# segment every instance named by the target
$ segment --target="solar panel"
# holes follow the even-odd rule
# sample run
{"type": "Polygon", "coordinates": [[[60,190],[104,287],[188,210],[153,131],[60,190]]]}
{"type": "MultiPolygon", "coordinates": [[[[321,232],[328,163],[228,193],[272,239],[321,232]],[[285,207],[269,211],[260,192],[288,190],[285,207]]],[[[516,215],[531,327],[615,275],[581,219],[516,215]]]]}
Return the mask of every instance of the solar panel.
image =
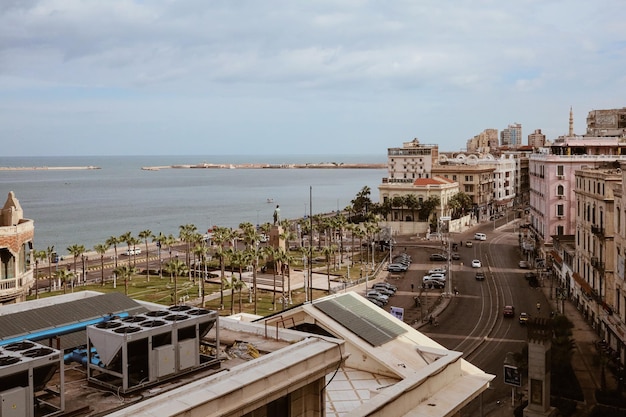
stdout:
{"type": "Polygon", "coordinates": [[[390,316],[383,310],[378,311],[353,296],[347,294],[336,297],[315,302],[314,306],[364,340],[373,346],[379,346],[407,332],[406,329],[402,328],[396,321],[397,319],[390,316]]]}

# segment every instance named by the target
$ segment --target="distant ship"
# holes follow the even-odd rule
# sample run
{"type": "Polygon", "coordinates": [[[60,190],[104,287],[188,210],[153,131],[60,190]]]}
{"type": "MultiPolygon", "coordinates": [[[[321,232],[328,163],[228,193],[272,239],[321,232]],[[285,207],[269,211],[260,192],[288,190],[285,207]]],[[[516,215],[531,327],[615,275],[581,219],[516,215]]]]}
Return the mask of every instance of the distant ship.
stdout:
{"type": "Polygon", "coordinates": [[[274,199],[272,198],[267,198],[267,203],[273,203],[274,201],[274,199]]]}

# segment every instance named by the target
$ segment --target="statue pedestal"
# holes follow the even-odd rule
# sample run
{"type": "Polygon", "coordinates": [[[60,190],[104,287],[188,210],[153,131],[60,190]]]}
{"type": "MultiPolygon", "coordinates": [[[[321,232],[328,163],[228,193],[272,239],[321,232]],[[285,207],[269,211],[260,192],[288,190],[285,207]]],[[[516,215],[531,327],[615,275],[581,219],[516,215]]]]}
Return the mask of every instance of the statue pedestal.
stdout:
{"type": "Polygon", "coordinates": [[[270,227],[269,238],[269,244],[271,247],[286,250],[286,244],[285,240],[281,237],[283,233],[283,230],[281,226],[274,225],[270,227]]]}

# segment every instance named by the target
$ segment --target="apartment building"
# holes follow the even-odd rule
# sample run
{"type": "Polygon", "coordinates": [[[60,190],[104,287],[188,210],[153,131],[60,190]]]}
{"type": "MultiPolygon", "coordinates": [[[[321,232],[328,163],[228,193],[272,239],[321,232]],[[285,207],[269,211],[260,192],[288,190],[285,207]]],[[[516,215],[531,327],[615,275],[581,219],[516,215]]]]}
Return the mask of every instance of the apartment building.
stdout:
{"type": "Polygon", "coordinates": [[[467,147],[466,145],[467,152],[482,152],[487,153],[498,148],[498,130],[491,128],[485,130],[467,141],[467,147]]]}
{"type": "Polygon", "coordinates": [[[19,201],[11,190],[1,211],[0,218],[0,261],[2,265],[0,269],[0,305],[25,301],[29,291],[34,283],[33,270],[31,263],[34,233],[34,221],[25,218],[19,201]]]}
{"type": "Polygon", "coordinates": [[[419,140],[416,138],[409,142],[404,142],[402,147],[388,148],[387,156],[388,162],[388,177],[383,179],[383,183],[411,183],[418,178],[429,178],[432,166],[438,158],[438,145],[428,144],[421,144],[419,140]]]}
{"type": "Polygon", "coordinates": [[[536,129],[534,132],[528,135],[528,145],[535,149],[544,147],[546,143],[546,138],[545,134],[542,133],[541,129],[536,129]]]}
{"type": "Polygon", "coordinates": [[[518,123],[513,123],[515,124],[511,124],[500,132],[500,145],[503,146],[516,147],[522,145],[522,125],[518,123]]]}

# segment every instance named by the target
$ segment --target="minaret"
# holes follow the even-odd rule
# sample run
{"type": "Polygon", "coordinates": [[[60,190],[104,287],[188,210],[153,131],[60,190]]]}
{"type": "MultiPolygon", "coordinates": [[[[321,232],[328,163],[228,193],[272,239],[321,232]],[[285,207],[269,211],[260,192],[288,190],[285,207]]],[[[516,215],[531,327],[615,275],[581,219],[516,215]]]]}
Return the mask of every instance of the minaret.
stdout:
{"type": "Polygon", "coordinates": [[[569,137],[573,137],[574,135],[574,128],[573,113],[572,108],[570,105],[569,123],[569,137]]]}

